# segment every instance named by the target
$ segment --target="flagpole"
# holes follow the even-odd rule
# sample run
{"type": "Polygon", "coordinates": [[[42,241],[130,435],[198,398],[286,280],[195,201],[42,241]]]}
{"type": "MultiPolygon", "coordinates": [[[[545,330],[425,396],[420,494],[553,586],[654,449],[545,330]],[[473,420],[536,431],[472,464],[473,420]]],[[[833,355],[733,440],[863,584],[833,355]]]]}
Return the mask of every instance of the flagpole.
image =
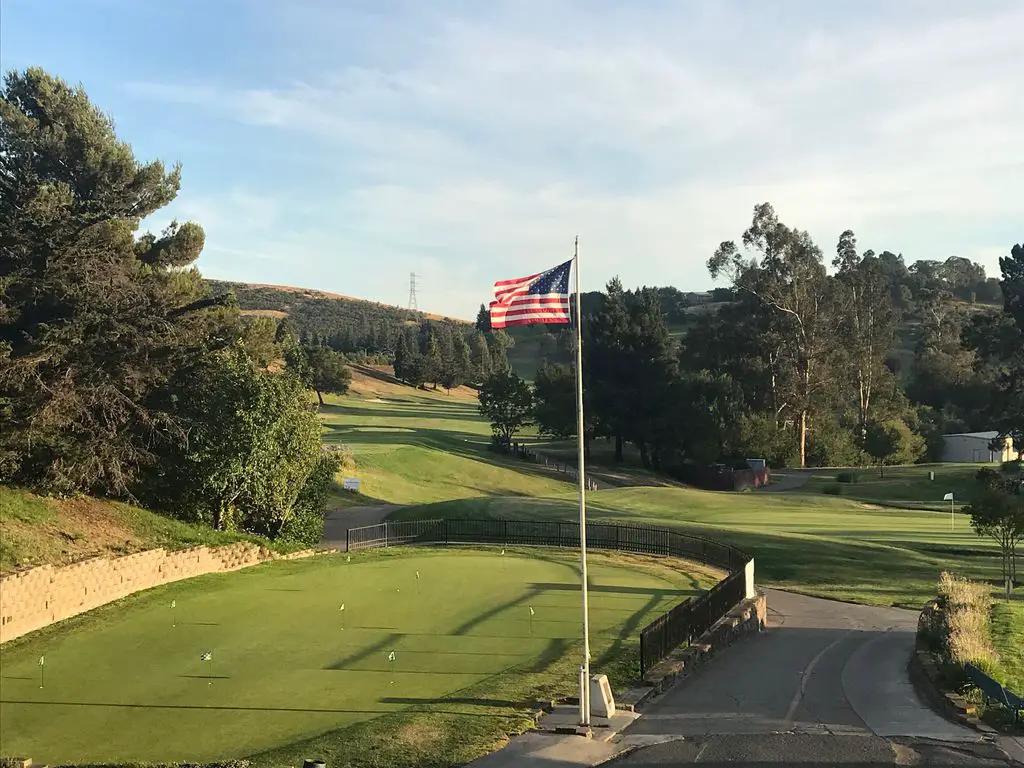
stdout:
{"type": "Polygon", "coordinates": [[[584,458],[584,429],[582,351],[582,322],[578,234],[575,239],[574,253],[576,305],[576,369],[577,399],[577,444],[580,541],[583,645],[582,676],[580,683],[580,725],[590,727],[590,663],[589,628],[586,516],[586,480],[584,458]]]}

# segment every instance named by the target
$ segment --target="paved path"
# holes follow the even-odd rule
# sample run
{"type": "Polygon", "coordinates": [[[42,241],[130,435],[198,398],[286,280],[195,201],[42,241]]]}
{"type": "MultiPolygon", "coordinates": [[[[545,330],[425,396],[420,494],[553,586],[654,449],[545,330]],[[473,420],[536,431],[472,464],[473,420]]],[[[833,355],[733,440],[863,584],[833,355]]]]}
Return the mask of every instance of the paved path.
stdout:
{"type": "Polygon", "coordinates": [[[811,476],[811,472],[806,470],[792,469],[788,469],[777,472],[772,472],[771,476],[772,480],[769,485],[756,489],[755,492],[766,493],[775,493],[788,492],[801,487],[807,483],[811,476]]]}
{"type": "Polygon", "coordinates": [[[350,528],[372,525],[379,523],[390,513],[401,508],[401,505],[382,504],[369,506],[360,506],[331,510],[326,516],[323,536],[321,546],[347,551],[346,531],[350,528]]]}
{"type": "Polygon", "coordinates": [[[729,766],[835,765],[862,768],[893,765],[1004,766],[1012,764],[995,745],[984,740],[978,732],[943,719],[918,699],[905,671],[913,648],[917,612],[853,605],[770,590],[768,631],[722,651],[712,662],[646,708],[643,716],[624,733],[628,737],[636,735],[674,737],[678,740],[642,749],[614,763],[623,766],[698,765],[729,766]]]}

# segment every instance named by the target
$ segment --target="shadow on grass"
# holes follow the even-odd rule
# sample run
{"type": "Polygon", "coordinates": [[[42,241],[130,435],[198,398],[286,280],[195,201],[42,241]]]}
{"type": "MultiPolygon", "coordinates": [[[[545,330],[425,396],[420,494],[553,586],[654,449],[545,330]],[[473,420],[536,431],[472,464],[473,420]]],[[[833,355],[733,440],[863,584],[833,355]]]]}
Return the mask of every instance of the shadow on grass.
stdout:
{"type": "Polygon", "coordinates": [[[644,606],[635,611],[623,625],[616,638],[605,652],[596,661],[596,666],[599,667],[608,665],[622,654],[626,646],[638,632],[645,617],[652,613],[661,601],[660,595],[654,595],[644,606]]]}
{"type": "MultiPolygon", "coordinates": [[[[653,592],[651,588],[638,587],[594,585],[590,584],[587,592],[606,594],[620,594],[653,596],[659,600],[669,596],[692,597],[694,592],[684,589],[659,589],[653,592]]],[[[580,592],[582,587],[578,584],[552,583],[534,583],[531,588],[537,591],[561,591],[580,592]]]]}
{"type": "Polygon", "coordinates": [[[230,676],[222,675],[201,675],[183,674],[177,676],[182,678],[204,680],[227,680],[232,678],[230,676]]]}
{"type": "MultiPolygon", "coordinates": [[[[0,699],[0,703],[8,704],[44,706],[92,708],[117,708],[167,710],[203,710],[229,712],[266,712],[287,713],[385,715],[395,712],[392,708],[370,709],[296,707],[279,707],[188,704],[139,704],[125,703],[48,701],[13,699],[0,699]]],[[[494,717],[490,714],[478,714],[456,711],[430,710],[439,714],[447,714],[468,717],[494,717]]]]}
{"type": "Polygon", "coordinates": [[[535,585],[530,591],[523,595],[514,599],[493,606],[489,609],[457,627],[453,630],[452,635],[464,635],[469,634],[470,630],[506,610],[513,608],[517,606],[521,606],[539,595],[540,592],[535,585]]]}
{"type": "Polygon", "coordinates": [[[500,699],[464,697],[417,698],[409,697],[384,697],[378,700],[386,704],[399,704],[409,706],[414,706],[440,704],[461,704],[475,706],[503,708],[521,708],[527,706],[522,702],[516,702],[500,699]]]}
{"type": "Polygon", "coordinates": [[[325,667],[325,669],[336,670],[343,670],[378,653],[383,653],[384,649],[393,649],[397,642],[405,636],[404,633],[396,633],[398,632],[387,635],[376,642],[356,653],[343,658],[325,667]]]}

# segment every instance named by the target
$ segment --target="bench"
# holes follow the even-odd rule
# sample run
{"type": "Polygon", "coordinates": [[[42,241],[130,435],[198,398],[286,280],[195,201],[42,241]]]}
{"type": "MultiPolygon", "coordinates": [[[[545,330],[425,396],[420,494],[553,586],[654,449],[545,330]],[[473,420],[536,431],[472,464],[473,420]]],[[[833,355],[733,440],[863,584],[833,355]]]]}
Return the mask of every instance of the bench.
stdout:
{"type": "Polygon", "coordinates": [[[965,674],[969,682],[980,690],[986,702],[993,701],[998,703],[1011,712],[1015,721],[1019,720],[1022,712],[1024,712],[1024,698],[1005,688],[974,665],[968,663],[964,665],[965,674]]]}

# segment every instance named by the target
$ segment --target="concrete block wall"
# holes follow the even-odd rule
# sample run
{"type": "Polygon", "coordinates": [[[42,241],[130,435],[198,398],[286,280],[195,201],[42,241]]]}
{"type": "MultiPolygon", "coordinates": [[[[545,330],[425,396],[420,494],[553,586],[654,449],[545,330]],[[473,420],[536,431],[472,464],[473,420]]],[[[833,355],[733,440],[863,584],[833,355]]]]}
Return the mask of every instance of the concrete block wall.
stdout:
{"type": "MultiPolygon", "coordinates": [[[[60,567],[46,565],[0,576],[0,643],[146,589],[199,575],[232,571],[282,557],[266,549],[248,542],[237,543],[213,548],[202,546],[171,552],[161,548],[115,558],[99,557],[60,567]]],[[[284,560],[313,555],[312,549],[286,555],[284,560]]]]}

